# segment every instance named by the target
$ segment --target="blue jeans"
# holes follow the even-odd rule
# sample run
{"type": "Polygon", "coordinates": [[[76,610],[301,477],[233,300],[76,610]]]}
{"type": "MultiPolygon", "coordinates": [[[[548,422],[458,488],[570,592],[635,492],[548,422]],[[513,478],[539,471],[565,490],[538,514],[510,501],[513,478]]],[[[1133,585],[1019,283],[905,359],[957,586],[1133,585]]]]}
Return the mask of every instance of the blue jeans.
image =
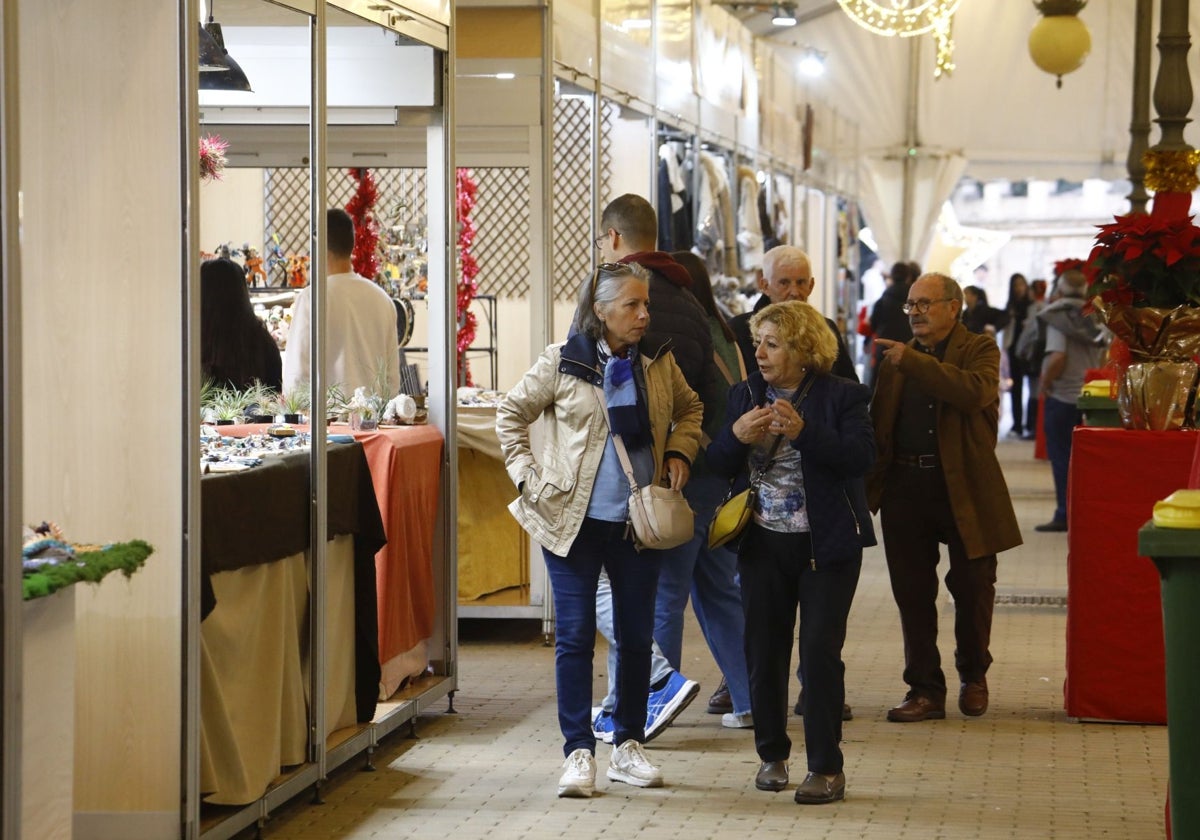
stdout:
{"type": "MultiPolygon", "coordinates": [[[[607,666],[607,693],[601,704],[602,708],[611,714],[615,706],[617,690],[616,681],[618,654],[614,631],[613,606],[611,584],[606,573],[601,571],[596,597],[597,630],[608,641],[607,666]]],[[[651,670],[649,682],[652,686],[666,680],[674,669],[655,641],[651,650],[651,670]]]]}
{"type": "Polygon", "coordinates": [[[709,549],[707,545],[707,531],[716,509],[728,490],[730,482],[699,470],[685,486],[684,493],[695,513],[695,533],[693,539],[682,546],[662,552],[662,561],[657,594],[654,637],[669,663],[678,671],[681,663],[684,614],[690,596],[695,615],[713,657],[728,685],[734,713],[750,712],[749,680],[744,647],[744,616],[739,585],[736,580],[737,556],[727,548],[709,549]]]}
{"type": "Polygon", "coordinates": [[[591,695],[596,628],[596,595],[601,568],[607,571],[613,595],[614,631],[618,655],[616,671],[617,693],[614,709],[614,746],[631,739],[643,742],[648,700],[655,593],[659,568],[657,552],[636,552],[632,542],[624,536],[625,524],[586,518],[566,558],[542,549],[552,587],[556,622],[556,645],[555,668],[559,723],[564,739],[564,757],[581,748],[595,752],[595,739],[591,725],[591,695]]]}
{"type": "Polygon", "coordinates": [[[1047,455],[1051,464],[1056,496],[1056,508],[1053,521],[1067,523],[1067,498],[1068,472],[1072,443],[1073,428],[1082,422],[1081,413],[1074,404],[1047,397],[1044,404],[1044,426],[1047,455]]]}

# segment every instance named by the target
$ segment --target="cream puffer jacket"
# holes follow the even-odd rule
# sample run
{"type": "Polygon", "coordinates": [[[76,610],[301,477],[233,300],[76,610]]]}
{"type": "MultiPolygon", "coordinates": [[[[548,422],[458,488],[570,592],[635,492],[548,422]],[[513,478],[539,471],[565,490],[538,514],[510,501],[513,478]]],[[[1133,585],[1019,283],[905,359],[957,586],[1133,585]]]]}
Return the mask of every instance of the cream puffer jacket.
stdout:
{"type": "MultiPolygon", "coordinates": [[[[583,523],[609,431],[606,414],[601,407],[595,386],[603,386],[603,370],[598,366],[595,341],[579,333],[565,343],[549,346],[517,385],[509,391],[497,410],[496,428],[508,474],[521,493],[508,508],[524,529],[540,544],[558,556],[566,556],[583,523]],[[530,441],[529,426],[541,416],[543,444],[540,457],[535,458],[530,441]]],[[[669,454],[683,458],[690,464],[698,453],[703,409],[700,399],[688,386],[666,343],[654,347],[645,339],[639,345],[641,376],[637,377],[649,412],[656,483],[662,479],[664,458],[669,454]]]]}

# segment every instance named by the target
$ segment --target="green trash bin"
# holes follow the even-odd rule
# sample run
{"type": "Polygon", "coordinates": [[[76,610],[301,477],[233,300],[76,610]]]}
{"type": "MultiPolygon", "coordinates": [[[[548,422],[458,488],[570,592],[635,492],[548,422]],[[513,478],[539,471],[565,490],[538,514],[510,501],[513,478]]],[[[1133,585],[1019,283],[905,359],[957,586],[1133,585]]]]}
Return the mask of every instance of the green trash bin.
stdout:
{"type": "Polygon", "coordinates": [[[1165,649],[1170,785],[1170,812],[1172,835],[1178,838],[1200,838],[1200,797],[1195,794],[1200,788],[1200,708],[1196,705],[1200,694],[1200,543],[1200,530],[1158,528],[1150,521],[1139,530],[1139,555],[1150,557],[1158,568],[1161,579],[1165,649]]]}
{"type": "Polygon", "coordinates": [[[1083,415],[1083,425],[1094,427],[1121,427],[1122,425],[1116,400],[1108,397],[1093,396],[1085,394],[1078,397],[1076,405],[1083,415]]]}

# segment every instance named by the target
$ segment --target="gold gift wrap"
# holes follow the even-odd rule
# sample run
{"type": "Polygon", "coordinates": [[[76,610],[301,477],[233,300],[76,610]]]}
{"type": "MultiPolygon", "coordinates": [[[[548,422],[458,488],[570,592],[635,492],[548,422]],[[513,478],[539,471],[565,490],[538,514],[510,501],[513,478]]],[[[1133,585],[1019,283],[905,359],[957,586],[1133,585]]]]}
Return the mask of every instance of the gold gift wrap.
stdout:
{"type": "Polygon", "coordinates": [[[1153,307],[1134,307],[1108,303],[1096,296],[1091,302],[1112,332],[1127,343],[1134,361],[1156,360],[1189,361],[1200,354],[1200,307],[1184,305],[1169,309],[1153,307]]]}

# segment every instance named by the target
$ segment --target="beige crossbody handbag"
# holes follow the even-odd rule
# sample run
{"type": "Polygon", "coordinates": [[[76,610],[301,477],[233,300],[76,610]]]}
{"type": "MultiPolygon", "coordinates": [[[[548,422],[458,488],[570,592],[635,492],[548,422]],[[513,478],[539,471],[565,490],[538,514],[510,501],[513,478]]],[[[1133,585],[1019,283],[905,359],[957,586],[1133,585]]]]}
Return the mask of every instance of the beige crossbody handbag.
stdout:
{"type": "MultiPolygon", "coordinates": [[[[620,435],[612,434],[615,449],[630,487],[630,494],[628,502],[628,516],[638,550],[645,549],[670,549],[688,542],[694,535],[694,514],[681,491],[658,485],[639,487],[634,477],[631,461],[620,435]]],[[[607,403],[601,388],[595,386],[595,391],[607,422],[607,403]]]]}

